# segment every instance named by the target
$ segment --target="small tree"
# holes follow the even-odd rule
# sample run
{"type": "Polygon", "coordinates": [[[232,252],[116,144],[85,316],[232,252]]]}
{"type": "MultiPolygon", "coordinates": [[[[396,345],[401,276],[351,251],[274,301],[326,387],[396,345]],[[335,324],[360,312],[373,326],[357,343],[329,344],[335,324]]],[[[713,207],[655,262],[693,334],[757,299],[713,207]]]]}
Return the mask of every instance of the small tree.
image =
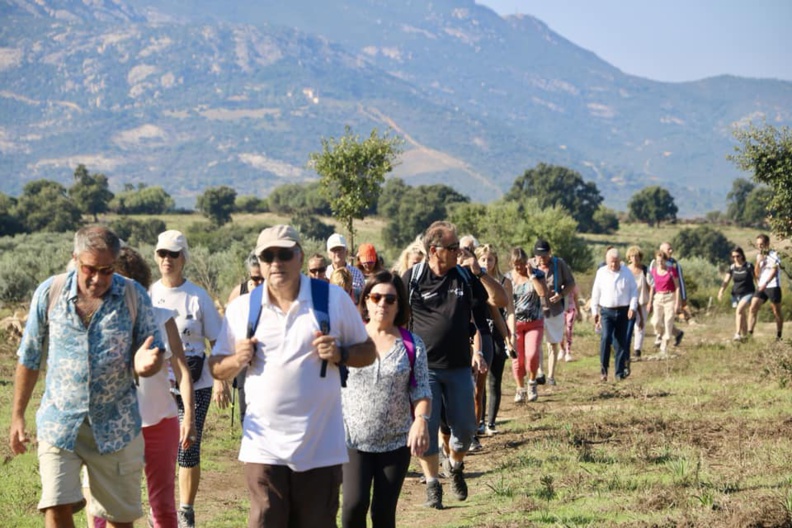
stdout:
{"type": "Polygon", "coordinates": [[[81,211],[73,201],[68,197],[66,189],[59,183],[49,180],[40,179],[32,181],[25,185],[14,209],[14,215],[22,224],[26,232],[63,232],[74,231],[80,226],[82,218],[81,211]]]}
{"type": "Polygon", "coordinates": [[[736,153],[728,157],[741,169],[752,173],[755,182],[767,185],[771,191],[771,197],[768,207],[768,219],[772,230],[778,238],[787,239],[792,235],[792,131],[787,127],[778,128],[766,124],[761,128],[751,125],[746,129],[736,129],[734,135],[740,144],[734,148],[736,153]]]}
{"type": "Polygon", "coordinates": [[[704,259],[715,265],[723,264],[729,261],[730,252],[734,245],[719,231],[708,226],[700,226],[693,228],[687,228],[680,230],[673,239],[672,243],[676,253],[685,257],[699,257],[704,259]]]}
{"type": "Polygon", "coordinates": [[[654,227],[664,221],[675,221],[678,209],[671,194],[664,188],[657,186],[651,186],[643,189],[634,194],[628,205],[628,209],[631,217],[636,220],[642,222],[646,222],[650,227],[654,227]]]}
{"type": "Polygon", "coordinates": [[[330,203],[333,214],[345,227],[350,236],[352,248],[354,245],[355,232],[353,223],[354,219],[362,220],[369,209],[376,208],[377,203],[386,174],[392,171],[394,162],[401,150],[402,139],[390,136],[387,132],[381,137],[375,128],[363,142],[347,125],[344,135],[340,139],[330,138],[322,138],[322,152],[310,153],[309,162],[320,176],[320,182],[324,195],[330,203]]]}
{"type": "Polygon", "coordinates": [[[745,220],[744,217],[748,197],[756,186],[746,179],[742,178],[738,178],[733,181],[731,190],[727,195],[727,210],[726,214],[727,218],[739,225],[743,225],[745,220]]]}
{"type": "Polygon", "coordinates": [[[93,215],[93,221],[98,223],[98,213],[103,213],[109,211],[109,203],[114,197],[113,193],[109,190],[108,179],[104,174],[97,174],[91,175],[84,164],[79,164],[75,170],[74,175],[74,183],[69,190],[69,195],[83,213],[93,215]]]}
{"type": "Polygon", "coordinates": [[[236,191],[229,187],[223,186],[206,189],[204,193],[198,197],[196,207],[204,216],[208,218],[213,225],[217,227],[221,226],[231,221],[231,215],[234,210],[234,206],[236,198],[236,191]]]}

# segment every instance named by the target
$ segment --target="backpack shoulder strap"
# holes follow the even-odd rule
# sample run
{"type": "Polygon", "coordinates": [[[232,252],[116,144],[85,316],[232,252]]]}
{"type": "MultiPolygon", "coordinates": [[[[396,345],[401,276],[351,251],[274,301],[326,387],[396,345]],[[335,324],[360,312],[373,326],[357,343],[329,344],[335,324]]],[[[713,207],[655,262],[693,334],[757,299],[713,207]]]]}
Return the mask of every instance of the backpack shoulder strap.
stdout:
{"type": "Polygon", "coordinates": [[[558,281],[558,258],[555,256],[552,257],[553,267],[553,284],[554,292],[557,293],[559,292],[558,281]]]}
{"type": "Polygon", "coordinates": [[[249,295],[249,312],[246,336],[248,340],[254,336],[260,317],[262,305],[262,299],[264,283],[261,284],[252,290],[249,295]]]}
{"type": "MultiPolygon", "coordinates": [[[[419,290],[420,289],[419,285],[426,268],[426,264],[425,260],[422,260],[409,269],[408,298],[408,304],[411,308],[416,295],[420,295],[419,290]]],[[[411,311],[409,323],[410,330],[413,326],[413,320],[412,311],[411,311]]]]}
{"type": "MultiPolygon", "coordinates": [[[[329,334],[330,330],[329,303],[329,283],[326,281],[310,278],[311,292],[314,314],[323,336],[329,334]]],[[[346,365],[339,365],[340,376],[341,380],[341,386],[346,388],[346,382],[348,375],[348,371],[346,365]]],[[[321,366],[320,377],[326,377],[328,361],[323,359],[321,366]]]]}
{"type": "Polygon", "coordinates": [[[399,327],[399,330],[402,337],[402,340],[407,351],[410,367],[410,387],[417,387],[417,382],[414,373],[414,368],[416,357],[415,345],[413,337],[410,331],[406,330],[405,328],[399,327]]]}
{"type": "Polygon", "coordinates": [[[59,298],[65,285],[67,273],[55,275],[49,289],[48,298],[47,318],[48,318],[59,298]]]}
{"type": "Polygon", "coordinates": [[[125,278],[125,301],[127,309],[130,313],[133,325],[135,324],[137,316],[138,300],[137,295],[135,290],[134,281],[131,279],[125,278]]]}

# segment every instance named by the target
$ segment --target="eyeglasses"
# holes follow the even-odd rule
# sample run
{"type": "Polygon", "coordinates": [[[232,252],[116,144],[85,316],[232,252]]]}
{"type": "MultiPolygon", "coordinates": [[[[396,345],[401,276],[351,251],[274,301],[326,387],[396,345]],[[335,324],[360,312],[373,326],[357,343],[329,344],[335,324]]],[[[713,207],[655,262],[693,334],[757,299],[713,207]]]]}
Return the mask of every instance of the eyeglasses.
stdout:
{"type": "Polygon", "coordinates": [[[326,272],[327,266],[322,266],[324,267],[313,268],[308,270],[310,274],[314,275],[323,274],[326,272]]]}
{"type": "Polygon", "coordinates": [[[85,264],[80,260],[78,258],[78,262],[81,270],[84,275],[93,275],[97,274],[103,276],[108,276],[112,275],[115,271],[115,267],[114,265],[98,267],[85,264]]]}
{"type": "Polygon", "coordinates": [[[437,245],[435,245],[432,247],[444,249],[448,251],[454,252],[460,250],[460,245],[457,241],[457,243],[454,243],[447,246],[437,245]]]}
{"type": "Polygon", "coordinates": [[[737,254],[734,254],[730,256],[733,258],[741,258],[741,255],[737,254]]]}
{"type": "Polygon", "coordinates": [[[251,276],[250,279],[253,283],[258,285],[264,281],[264,278],[261,276],[251,276]]]}
{"type": "Polygon", "coordinates": [[[367,299],[371,300],[376,304],[380,304],[380,300],[384,299],[387,305],[392,305],[396,303],[397,298],[397,294],[386,294],[372,293],[367,295],[367,299]]]}
{"type": "Polygon", "coordinates": [[[282,262],[287,262],[291,261],[295,257],[295,253],[294,249],[288,248],[278,248],[277,250],[273,250],[269,249],[265,250],[259,255],[259,259],[267,264],[271,264],[276,258],[282,262]]]}
{"type": "Polygon", "coordinates": [[[178,251],[171,251],[163,249],[160,249],[156,251],[157,256],[158,256],[163,259],[167,257],[169,257],[174,260],[179,258],[182,252],[178,251]]]}

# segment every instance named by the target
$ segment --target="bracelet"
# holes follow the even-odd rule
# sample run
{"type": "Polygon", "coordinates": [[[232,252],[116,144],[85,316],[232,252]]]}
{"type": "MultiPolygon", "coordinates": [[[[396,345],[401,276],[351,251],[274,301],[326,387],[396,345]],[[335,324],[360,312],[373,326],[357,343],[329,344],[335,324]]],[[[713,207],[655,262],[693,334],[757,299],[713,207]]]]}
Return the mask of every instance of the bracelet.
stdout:
{"type": "Polygon", "coordinates": [[[478,350],[474,352],[476,353],[474,354],[480,355],[478,356],[484,357],[484,355],[483,351],[479,350],[478,350]]]}
{"type": "Polygon", "coordinates": [[[430,416],[429,416],[425,414],[419,414],[421,415],[417,415],[417,417],[424,419],[427,423],[430,421],[430,416]]]}

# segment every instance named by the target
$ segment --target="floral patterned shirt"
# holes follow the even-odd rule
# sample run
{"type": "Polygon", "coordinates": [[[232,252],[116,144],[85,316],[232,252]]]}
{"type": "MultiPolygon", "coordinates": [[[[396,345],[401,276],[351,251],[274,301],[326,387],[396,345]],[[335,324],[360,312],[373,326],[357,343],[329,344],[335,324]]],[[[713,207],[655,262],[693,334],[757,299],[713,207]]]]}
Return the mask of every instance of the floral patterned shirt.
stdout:
{"type": "Polygon", "coordinates": [[[343,413],[347,447],[365,452],[381,453],[395,450],[407,445],[407,437],[413,420],[411,416],[411,402],[431,397],[426,349],[420,337],[412,333],[416,352],[413,370],[417,387],[410,387],[410,363],[406,348],[401,338],[397,338],[390,350],[377,358],[373,364],[362,368],[349,368],[347,387],[342,390],[343,413]]]}
{"type": "Polygon", "coordinates": [[[148,295],[139,284],[134,282],[137,312],[134,322],[125,298],[126,278],[116,274],[102,303],[86,328],[76,312],[77,288],[76,272],[69,272],[63,288],[49,315],[49,293],[53,278],[47,280],[38,287],[33,297],[30,313],[18,352],[19,362],[29,369],[39,370],[46,351],[47,365],[45,391],[36,415],[37,433],[39,438],[59,448],[74,452],[78,428],[88,418],[100,453],[105,454],[120,450],[140,434],[141,423],[133,371],[133,355],[149,335],[154,337],[153,346],[164,348],[148,295]],[[49,332],[48,351],[42,349],[49,332]]]}

